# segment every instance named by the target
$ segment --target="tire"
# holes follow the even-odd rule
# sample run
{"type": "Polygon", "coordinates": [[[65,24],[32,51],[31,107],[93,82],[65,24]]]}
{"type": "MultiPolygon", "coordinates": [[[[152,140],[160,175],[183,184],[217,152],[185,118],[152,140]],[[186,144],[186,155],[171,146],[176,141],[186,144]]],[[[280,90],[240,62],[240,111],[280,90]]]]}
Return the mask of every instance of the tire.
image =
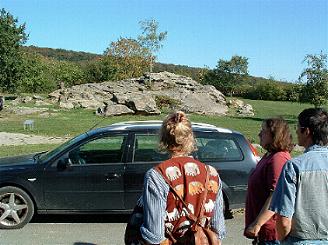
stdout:
{"type": "Polygon", "coordinates": [[[16,229],[24,227],[32,218],[34,214],[34,206],[33,202],[30,197],[26,192],[19,188],[11,186],[8,186],[0,188],[0,229],[16,229]]]}
{"type": "Polygon", "coordinates": [[[231,210],[230,208],[229,210],[229,204],[226,196],[223,192],[223,210],[225,219],[231,219],[233,218],[233,214],[231,210]]]}

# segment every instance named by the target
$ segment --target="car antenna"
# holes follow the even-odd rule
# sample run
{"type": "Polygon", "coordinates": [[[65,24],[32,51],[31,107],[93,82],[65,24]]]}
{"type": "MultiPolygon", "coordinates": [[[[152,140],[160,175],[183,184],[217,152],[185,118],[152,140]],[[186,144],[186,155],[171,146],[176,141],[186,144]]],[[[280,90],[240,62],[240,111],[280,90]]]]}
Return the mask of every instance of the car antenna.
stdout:
{"type": "Polygon", "coordinates": [[[92,130],[93,129],[99,125],[102,121],[105,121],[103,120],[107,117],[103,115],[103,118],[94,124],[88,131],[92,130]]]}

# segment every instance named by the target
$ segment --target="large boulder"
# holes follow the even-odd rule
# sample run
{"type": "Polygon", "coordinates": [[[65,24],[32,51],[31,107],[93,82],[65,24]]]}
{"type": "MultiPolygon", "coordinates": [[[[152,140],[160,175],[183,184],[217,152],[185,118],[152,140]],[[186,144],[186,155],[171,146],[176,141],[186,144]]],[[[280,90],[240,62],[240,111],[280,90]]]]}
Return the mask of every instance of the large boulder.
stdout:
{"type": "Polygon", "coordinates": [[[136,113],[141,114],[160,114],[160,110],[157,108],[155,100],[153,96],[149,93],[132,93],[126,101],[126,105],[130,108],[133,109],[136,113]]]}
{"type": "Polygon", "coordinates": [[[227,104],[229,108],[235,109],[236,113],[240,116],[255,116],[253,107],[249,104],[247,104],[243,101],[238,99],[232,99],[228,101],[227,104]]]}
{"type": "Polygon", "coordinates": [[[128,106],[116,104],[112,104],[112,105],[105,107],[104,111],[101,114],[101,115],[106,116],[113,116],[129,114],[134,114],[135,112],[127,107],[128,106]]]}
{"type": "Polygon", "coordinates": [[[107,115],[119,115],[129,113],[144,114],[159,114],[160,111],[156,104],[156,98],[160,96],[165,96],[178,102],[176,109],[180,109],[190,113],[195,113],[209,115],[223,115],[227,113],[228,109],[224,95],[214,87],[209,85],[202,85],[188,77],[182,76],[167,72],[162,72],[158,73],[149,73],[139,78],[127,79],[119,81],[77,85],[70,88],[65,88],[52,92],[49,96],[54,102],[58,103],[61,108],[76,108],[97,109],[98,114],[107,115]],[[115,112],[120,109],[124,112],[115,112]]]}

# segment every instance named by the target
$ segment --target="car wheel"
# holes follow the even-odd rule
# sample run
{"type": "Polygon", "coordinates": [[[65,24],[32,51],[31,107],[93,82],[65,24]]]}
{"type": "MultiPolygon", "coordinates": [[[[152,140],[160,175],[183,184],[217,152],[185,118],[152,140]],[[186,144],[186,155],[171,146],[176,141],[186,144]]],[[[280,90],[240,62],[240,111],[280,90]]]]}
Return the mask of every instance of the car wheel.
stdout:
{"type": "Polygon", "coordinates": [[[0,228],[5,229],[14,229],[21,228],[29,222],[33,216],[34,212],[34,207],[33,202],[27,193],[19,188],[10,186],[0,188],[0,228]]]}
{"type": "Polygon", "coordinates": [[[231,219],[233,218],[233,214],[231,210],[230,208],[229,210],[229,204],[227,198],[225,194],[223,194],[223,210],[225,219],[231,219]]]}

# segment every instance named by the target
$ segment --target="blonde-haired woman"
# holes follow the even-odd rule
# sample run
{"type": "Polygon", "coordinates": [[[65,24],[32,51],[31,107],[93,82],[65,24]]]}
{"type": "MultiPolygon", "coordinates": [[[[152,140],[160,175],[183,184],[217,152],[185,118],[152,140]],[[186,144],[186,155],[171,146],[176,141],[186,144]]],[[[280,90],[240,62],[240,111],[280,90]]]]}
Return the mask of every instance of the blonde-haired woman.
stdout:
{"type": "Polygon", "coordinates": [[[184,112],[178,111],[167,116],[163,122],[160,133],[160,148],[166,151],[170,154],[170,158],[151,169],[145,174],[144,189],[142,199],[144,211],[144,221],[141,227],[141,234],[146,244],[162,244],[168,239],[178,241],[174,244],[194,244],[189,240],[187,235],[190,230],[192,223],[187,217],[190,212],[197,216],[202,204],[202,194],[207,187],[207,194],[204,209],[204,218],[203,222],[208,224],[212,230],[216,233],[219,240],[223,239],[225,235],[225,230],[223,210],[222,185],[217,172],[214,168],[206,165],[194,159],[191,154],[196,148],[195,140],[193,134],[191,124],[184,112]],[[205,184],[207,173],[209,177],[206,187],[205,184]],[[184,206],[180,198],[185,202],[184,206]],[[170,190],[170,185],[174,190],[170,190]]]}

